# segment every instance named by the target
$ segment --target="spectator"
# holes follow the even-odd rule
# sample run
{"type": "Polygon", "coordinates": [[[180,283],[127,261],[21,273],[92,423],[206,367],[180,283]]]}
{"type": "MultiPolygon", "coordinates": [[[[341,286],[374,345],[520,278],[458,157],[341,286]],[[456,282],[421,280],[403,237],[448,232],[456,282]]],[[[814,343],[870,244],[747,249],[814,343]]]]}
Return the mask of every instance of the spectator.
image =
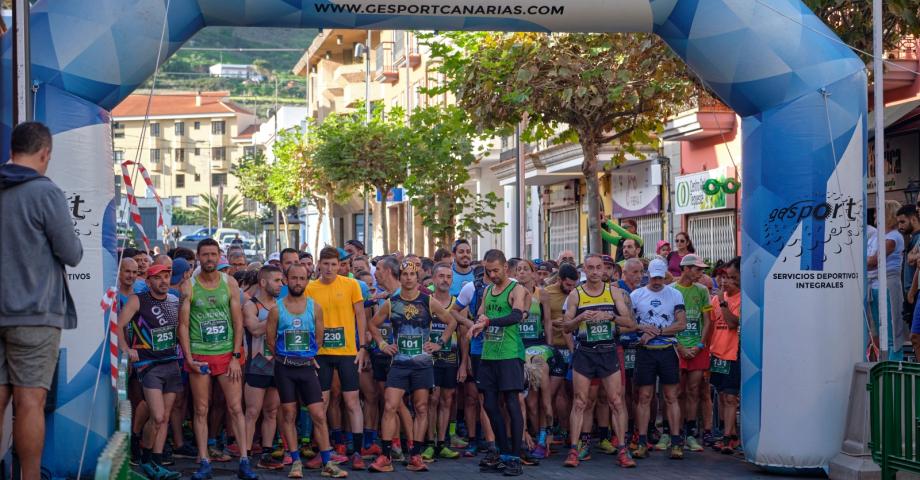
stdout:
{"type": "Polygon", "coordinates": [[[888,360],[903,361],[903,345],[908,339],[908,331],[904,322],[900,320],[904,292],[902,288],[901,271],[904,247],[904,236],[898,231],[897,212],[901,207],[900,203],[889,199],[885,204],[885,218],[878,225],[879,230],[867,239],[867,267],[870,284],[869,311],[872,316],[872,336],[874,345],[879,345],[878,336],[879,321],[878,314],[879,290],[878,267],[880,247],[879,236],[884,232],[885,259],[889,309],[887,318],[888,326],[888,360]],[[900,319],[893,323],[892,319],[900,319]]]}
{"type": "Polygon", "coordinates": [[[669,273],[676,278],[681,275],[680,263],[684,256],[688,254],[693,254],[697,253],[689,236],[686,232],[680,232],[675,235],[674,245],[676,246],[676,250],[671,251],[667,257],[669,273]]]}
{"type": "Polygon", "coordinates": [[[11,134],[11,161],[0,167],[0,205],[4,206],[0,220],[0,299],[0,361],[0,419],[12,398],[16,400],[16,413],[13,428],[13,437],[24,478],[35,479],[41,477],[41,460],[45,434],[44,410],[47,393],[50,388],[57,364],[62,329],[74,329],[77,325],[76,308],[68,288],[65,266],[76,266],[82,259],[83,251],[81,243],[73,228],[73,222],[64,192],[45,176],[51,157],[52,137],[48,128],[40,123],[28,122],[17,125],[11,134]]]}
{"type": "Polygon", "coordinates": [[[663,258],[667,259],[671,252],[671,245],[668,241],[664,240],[658,240],[656,247],[656,255],[660,256],[663,258]]]}

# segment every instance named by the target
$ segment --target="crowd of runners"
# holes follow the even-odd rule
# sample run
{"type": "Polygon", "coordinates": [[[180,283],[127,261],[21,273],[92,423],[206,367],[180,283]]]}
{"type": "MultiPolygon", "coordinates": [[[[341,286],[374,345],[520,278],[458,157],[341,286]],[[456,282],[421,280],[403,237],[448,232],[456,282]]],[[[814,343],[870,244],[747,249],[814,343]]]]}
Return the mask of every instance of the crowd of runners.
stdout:
{"type": "Polygon", "coordinates": [[[674,460],[709,446],[727,455],[738,453],[740,262],[738,258],[710,267],[678,235],[676,252],[662,241],[655,257],[646,260],[628,248],[623,260],[590,253],[579,266],[569,250],[554,260],[532,261],[489,250],[477,261],[470,243],[462,239],[430,258],[397,254],[368,258],[360,241],[322,249],[317,256],[290,248],[272,255],[266,263],[248,263],[242,250],[232,246],[225,252],[215,240],[202,240],[194,251],[180,247],[156,256],[130,248],[123,251],[119,275],[119,346],[130,362],[129,396],[133,406],[132,460],[151,479],[175,479],[182,476],[169,468],[178,456],[197,460],[196,480],[213,477],[212,463],[238,459],[238,478],[256,479],[256,469],[285,470],[290,478],[303,478],[305,468],[319,470],[322,476],[344,478],[348,469],[390,473],[401,462],[408,471],[427,472],[432,461],[479,457],[479,469],[514,476],[551,455],[563,455],[566,468],[608,453],[611,463],[628,469],[657,449],[674,460]]]}

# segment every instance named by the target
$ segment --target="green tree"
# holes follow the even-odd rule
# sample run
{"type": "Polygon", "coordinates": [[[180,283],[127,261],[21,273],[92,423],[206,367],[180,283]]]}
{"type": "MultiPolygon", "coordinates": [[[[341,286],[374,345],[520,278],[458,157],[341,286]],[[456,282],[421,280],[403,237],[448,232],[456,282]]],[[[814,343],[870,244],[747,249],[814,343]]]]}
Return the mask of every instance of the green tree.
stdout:
{"type": "Polygon", "coordinates": [[[222,222],[219,222],[218,211],[218,199],[217,195],[201,194],[201,198],[203,202],[193,208],[190,213],[190,218],[193,223],[203,225],[211,225],[215,226],[221,223],[228,228],[234,228],[240,224],[244,219],[244,212],[242,200],[236,195],[224,195],[223,211],[222,222]]]}
{"type": "Polygon", "coordinates": [[[447,79],[444,88],[456,94],[459,106],[468,112],[474,124],[481,130],[509,131],[509,127],[528,119],[524,132],[525,141],[551,137],[555,143],[579,142],[583,155],[582,171],[587,185],[589,251],[601,251],[600,223],[603,214],[599,191],[598,150],[603,145],[613,143],[617,146],[612,163],[621,163],[629,154],[642,158],[642,147],[657,147],[655,133],[663,130],[663,122],[690,93],[691,83],[686,78],[684,65],[660,40],[649,34],[544,34],[540,33],[486,34],[448,33],[445,40],[429,39],[434,55],[442,58],[440,69],[447,79]]]}
{"type": "MultiPolygon", "coordinates": [[[[371,186],[382,192],[387,192],[405,182],[409,156],[418,146],[419,138],[404,121],[404,112],[397,107],[385,112],[381,107],[373,112],[370,123],[366,122],[363,111],[350,114],[334,114],[327,117],[314,131],[315,146],[314,160],[329,181],[334,182],[337,188],[348,191],[367,191],[371,186]]],[[[379,221],[373,222],[381,228],[384,251],[388,251],[387,205],[386,194],[379,203],[379,221]]]]}
{"type": "Polygon", "coordinates": [[[458,233],[467,236],[480,236],[484,231],[498,233],[504,225],[495,221],[494,211],[500,200],[493,192],[483,195],[470,192],[465,186],[470,177],[469,168],[477,163],[477,155],[483,154],[488,145],[486,136],[476,132],[466,113],[455,105],[445,106],[433,106],[414,110],[410,119],[410,126],[418,135],[417,147],[412,149],[408,157],[410,174],[405,183],[406,192],[411,200],[415,214],[419,216],[437,244],[442,246],[451,244],[458,233]],[[482,145],[480,149],[475,148],[477,144],[482,145]]]}
{"type": "MultiPolygon", "coordinates": [[[[802,0],[820,18],[833,29],[844,42],[854,48],[868,52],[872,50],[873,27],[872,16],[872,0],[802,0]]],[[[884,0],[883,5],[883,40],[885,52],[895,48],[903,37],[907,35],[920,36],[920,4],[915,0],[884,0]]],[[[865,61],[870,61],[870,58],[860,54],[865,61]]]]}
{"type": "Polygon", "coordinates": [[[238,190],[243,197],[263,204],[271,204],[272,202],[266,187],[271,171],[271,167],[267,163],[265,153],[258,149],[256,152],[245,155],[238,164],[232,166],[231,170],[231,174],[237,178],[239,182],[238,190]]]}

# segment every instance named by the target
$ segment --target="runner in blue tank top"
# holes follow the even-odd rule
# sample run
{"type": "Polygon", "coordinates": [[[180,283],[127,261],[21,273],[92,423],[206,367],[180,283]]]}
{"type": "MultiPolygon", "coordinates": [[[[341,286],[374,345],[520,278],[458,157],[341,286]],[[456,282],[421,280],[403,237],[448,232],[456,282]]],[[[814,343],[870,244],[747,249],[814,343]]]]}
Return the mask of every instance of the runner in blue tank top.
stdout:
{"type": "Polygon", "coordinates": [[[333,451],[330,444],[325,411],[323,406],[322,391],[316,371],[315,357],[320,346],[317,339],[323,339],[323,321],[322,310],[312,299],[303,295],[308,281],[308,273],[306,267],[300,264],[293,264],[287,269],[286,276],[289,295],[276,301],[276,306],[269,312],[266,324],[266,344],[274,359],[274,375],[280,398],[282,411],[281,432],[292,460],[289,478],[303,478],[303,467],[299,452],[295,425],[298,411],[298,400],[307,406],[313,422],[313,437],[319,447],[323,467],[322,476],[344,478],[348,474],[331,461],[333,451]]]}

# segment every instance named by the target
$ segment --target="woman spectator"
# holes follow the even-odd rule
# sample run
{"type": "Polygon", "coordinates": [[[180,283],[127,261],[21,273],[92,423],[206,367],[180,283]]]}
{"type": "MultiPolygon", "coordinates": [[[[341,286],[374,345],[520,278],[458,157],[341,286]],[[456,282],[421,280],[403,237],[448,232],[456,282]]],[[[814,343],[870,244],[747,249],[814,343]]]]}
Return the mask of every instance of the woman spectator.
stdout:
{"type": "Polygon", "coordinates": [[[904,246],[904,237],[898,230],[897,218],[896,213],[901,206],[899,202],[888,199],[885,203],[885,215],[884,222],[878,222],[879,228],[876,234],[869,237],[867,241],[867,267],[871,290],[869,299],[872,318],[872,336],[874,345],[879,346],[879,317],[878,313],[879,301],[879,290],[878,267],[880,246],[879,237],[884,231],[885,258],[888,298],[888,314],[887,318],[888,332],[888,360],[903,360],[903,345],[908,339],[909,332],[904,322],[900,321],[893,322],[892,319],[901,319],[901,312],[903,300],[903,293],[901,271],[904,246]]]}
{"type": "Polygon", "coordinates": [[[676,278],[681,275],[680,263],[684,255],[697,253],[689,236],[686,232],[678,232],[675,237],[674,243],[676,250],[671,251],[667,257],[668,263],[668,269],[672,276],[676,278]]]}

